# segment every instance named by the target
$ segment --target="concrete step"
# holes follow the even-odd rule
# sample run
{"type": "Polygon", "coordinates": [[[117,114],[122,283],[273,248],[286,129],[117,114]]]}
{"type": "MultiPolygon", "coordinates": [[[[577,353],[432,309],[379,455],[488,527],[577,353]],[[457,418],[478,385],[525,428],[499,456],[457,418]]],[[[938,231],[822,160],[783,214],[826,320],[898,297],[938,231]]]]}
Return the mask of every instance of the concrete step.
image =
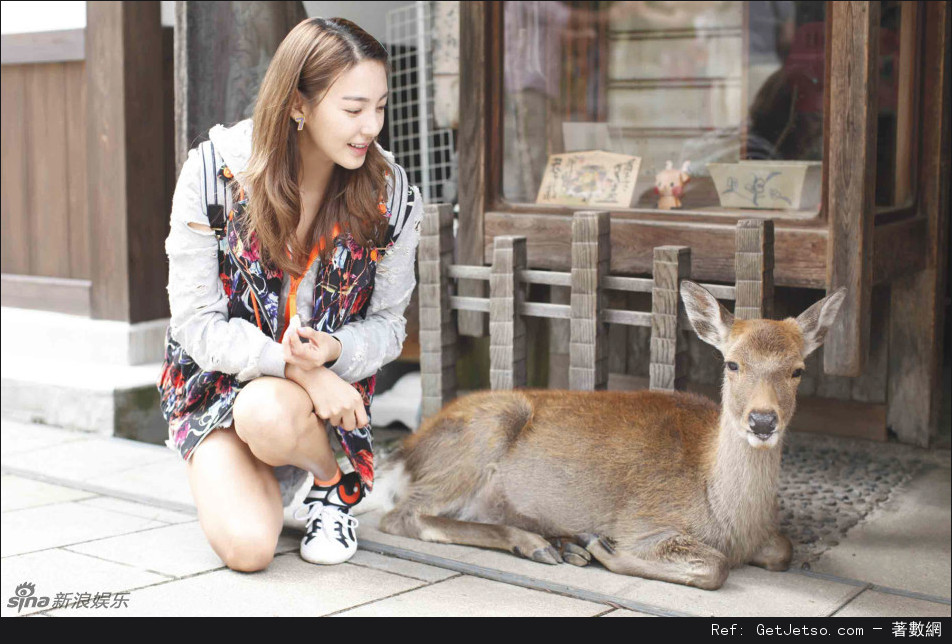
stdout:
{"type": "Polygon", "coordinates": [[[30,361],[9,359],[4,354],[0,374],[0,390],[2,413],[6,418],[110,436],[117,436],[153,443],[162,443],[167,435],[167,427],[161,414],[156,383],[161,367],[160,362],[135,366],[97,363],[93,361],[76,362],[48,359],[30,361]]]}

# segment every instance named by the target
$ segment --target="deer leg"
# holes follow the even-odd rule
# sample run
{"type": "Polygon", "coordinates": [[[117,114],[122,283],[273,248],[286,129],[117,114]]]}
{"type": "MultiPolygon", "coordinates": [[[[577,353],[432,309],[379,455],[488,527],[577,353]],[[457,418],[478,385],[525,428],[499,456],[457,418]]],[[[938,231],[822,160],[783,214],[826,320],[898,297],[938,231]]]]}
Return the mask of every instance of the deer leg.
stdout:
{"type": "Polygon", "coordinates": [[[449,518],[429,515],[400,513],[396,510],[387,514],[381,519],[379,527],[381,531],[431,542],[478,546],[508,551],[525,558],[542,563],[551,564],[561,563],[562,559],[558,551],[540,535],[510,526],[463,521],[449,518]]]}
{"type": "Polygon", "coordinates": [[[752,565],[761,567],[771,571],[784,571],[788,569],[792,558],[793,550],[791,542],[786,536],[777,532],[772,535],[762,544],[760,549],[749,562],[752,565]]]}
{"type": "Polygon", "coordinates": [[[641,551],[631,551],[619,548],[613,540],[591,534],[577,535],[578,541],[601,563],[612,572],[681,584],[708,590],[715,590],[721,587],[728,576],[729,566],[723,554],[690,536],[679,534],[655,543],[641,551]]]}

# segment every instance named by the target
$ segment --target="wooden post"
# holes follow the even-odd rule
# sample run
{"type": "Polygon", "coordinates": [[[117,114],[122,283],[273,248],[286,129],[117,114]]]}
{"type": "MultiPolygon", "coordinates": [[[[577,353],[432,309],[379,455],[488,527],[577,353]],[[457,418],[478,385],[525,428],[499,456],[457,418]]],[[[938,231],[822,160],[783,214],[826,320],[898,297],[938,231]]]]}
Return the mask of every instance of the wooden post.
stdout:
{"type": "Polygon", "coordinates": [[[569,388],[573,390],[594,390],[607,388],[608,379],[607,340],[607,325],[601,321],[601,313],[604,308],[604,296],[601,288],[602,278],[609,273],[611,247],[610,242],[610,214],[606,212],[576,212],[572,224],[572,282],[570,336],[569,388]]]}
{"type": "MultiPolygon", "coordinates": [[[[460,68],[460,125],[459,166],[465,177],[459,183],[459,203],[460,211],[458,237],[459,243],[458,262],[468,265],[484,265],[484,213],[491,199],[487,199],[487,182],[491,183],[494,177],[486,175],[493,170],[487,163],[487,129],[493,110],[488,86],[494,75],[493,70],[487,69],[486,60],[489,41],[498,35],[488,28],[489,15],[492,11],[491,3],[475,1],[460,3],[460,60],[464,61],[460,68]]],[[[461,335],[480,337],[486,335],[486,322],[482,312],[458,311],[459,331],[461,335]]],[[[461,296],[486,297],[486,284],[480,280],[459,280],[458,291],[461,296]]]]}
{"type": "Polygon", "coordinates": [[[681,280],[690,277],[691,267],[691,248],[682,246],[663,246],[654,248],[652,303],[652,328],[650,344],[650,390],[685,390],[687,371],[687,337],[678,327],[679,321],[684,315],[684,307],[679,291],[681,280]]]}
{"type": "Polygon", "coordinates": [[[453,213],[451,204],[427,204],[425,210],[418,249],[420,324],[420,357],[422,388],[422,415],[424,419],[439,412],[443,405],[456,396],[456,353],[457,335],[450,305],[450,283],[448,271],[453,259],[453,213]]]}
{"type": "Polygon", "coordinates": [[[839,2],[831,4],[832,37],[829,52],[831,68],[850,72],[832,74],[829,88],[829,147],[825,164],[828,175],[826,212],[830,220],[827,247],[828,286],[830,290],[846,285],[848,291],[837,318],[826,338],[823,355],[825,372],[832,375],[858,376],[862,373],[869,350],[870,305],[872,280],[872,249],[876,172],[878,59],[880,8],[879,2],[839,2]]]}
{"type": "Polygon", "coordinates": [[[89,219],[90,289],[90,314],[95,319],[117,320],[133,323],[162,318],[168,315],[166,263],[163,241],[168,232],[168,207],[163,165],[162,32],[159,2],[91,2],[87,3],[86,58],[86,181],[87,210],[89,219]]]}
{"type": "Polygon", "coordinates": [[[735,317],[739,319],[750,319],[771,318],[773,314],[774,284],[773,276],[774,258],[774,222],[770,220],[751,219],[738,221],[736,232],[735,261],[736,290],[735,317]]]}
{"type": "Polygon", "coordinates": [[[176,2],[175,33],[175,83],[176,167],[180,169],[191,146],[213,126],[219,123],[228,124],[251,117],[259,86],[272,56],[289,31],[308,16],[302,3],[295,1],[266,2],[237,1],[233,2],[176,2]]]}
{"type": "Polygon", "coordinates": [[[521,284],[518,275],[527,266],[526,237],[498,236],[494,240],[494,251],[490,284],[490,310],[489,321],[490,343],[490,381],[492,389],[511,389],[527,386],[527,358],[526,325],[519,312],[520,306],[525,300],[525,285],[521,284]]]}

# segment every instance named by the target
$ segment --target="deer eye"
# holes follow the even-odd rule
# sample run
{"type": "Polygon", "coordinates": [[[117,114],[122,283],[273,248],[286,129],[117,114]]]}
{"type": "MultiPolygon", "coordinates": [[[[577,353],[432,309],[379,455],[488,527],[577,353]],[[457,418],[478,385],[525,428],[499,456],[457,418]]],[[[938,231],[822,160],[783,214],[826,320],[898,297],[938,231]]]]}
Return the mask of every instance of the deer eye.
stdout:
{"type": "Polygon", "coordinates": [[[737,363],[732,361],[728,361],[725,366],[731,371],[735,372],[739,370],[739,367],[737,363]]]}
{"type": "Polygon", "coordinates": [[[801,377],[803,373],[803,369],[801,368],[797,368],[792,374],[792,378],[797,378],[801,377]]]}

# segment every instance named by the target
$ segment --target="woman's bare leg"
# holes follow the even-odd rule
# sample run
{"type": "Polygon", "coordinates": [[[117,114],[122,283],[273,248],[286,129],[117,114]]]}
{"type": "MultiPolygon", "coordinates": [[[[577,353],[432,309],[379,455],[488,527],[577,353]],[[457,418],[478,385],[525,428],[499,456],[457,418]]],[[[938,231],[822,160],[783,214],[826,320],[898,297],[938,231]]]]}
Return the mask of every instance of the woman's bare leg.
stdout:
{"type": "Polygon", "coordinates": [[[302,468],[323,480],[331,479],[337,472],[337,462],[327,436],[324,421],[316,416],[311,399],[304,389],[291,380],[265,376],[257,378],[245,385],[236,399],[233,412],[236,432],[259,460],[273,466],[289,464],[302,468]]]}
{"type": "Polygon", "coordinates": [[[254,456],[248,446],[238,437],[233,428],[220,428],[212,431],[198,446],[187,465],[188,479],[197,508],[200,525],[212,548],[229,568],[239,571],[250,572],[264,569],[272,561],[277,541],[283,526],[283,508],[279,486],[271,467],[254,456]]]}

